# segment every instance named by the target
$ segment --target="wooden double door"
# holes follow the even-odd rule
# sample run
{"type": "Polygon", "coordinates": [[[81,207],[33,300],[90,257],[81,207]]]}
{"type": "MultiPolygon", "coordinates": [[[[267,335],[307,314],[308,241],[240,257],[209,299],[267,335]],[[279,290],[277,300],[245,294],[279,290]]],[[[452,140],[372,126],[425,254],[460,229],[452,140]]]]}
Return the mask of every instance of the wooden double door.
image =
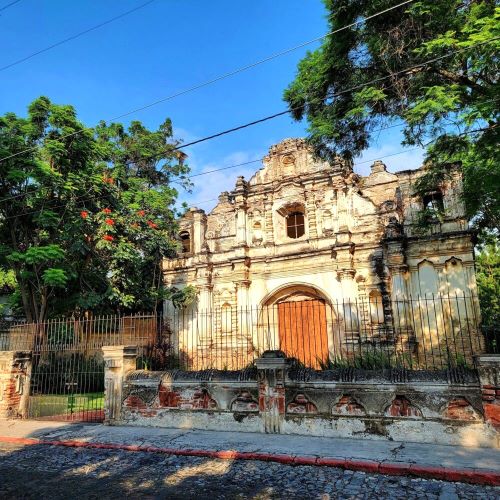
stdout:
{"type": "Polygon", "coordinates": [[[320,369],[322,363],[327,361],[329,352],[328,345],[326,306],[324,301],[317,299],[289,301],[278,303],[278,324],[280,348],[287,356],[295,358],[306,366],[311,368],[320,369]]]}

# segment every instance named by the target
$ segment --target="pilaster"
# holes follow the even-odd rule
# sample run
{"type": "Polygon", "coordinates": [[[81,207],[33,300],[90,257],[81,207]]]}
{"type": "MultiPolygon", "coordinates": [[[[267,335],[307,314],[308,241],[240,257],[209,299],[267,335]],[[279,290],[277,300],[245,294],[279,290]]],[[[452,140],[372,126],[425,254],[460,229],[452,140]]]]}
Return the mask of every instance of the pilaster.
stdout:
{"type": "Polygon", "coordinates": [[[104,407],[105,418],[104,423],[111,425],[118,423],[121,419],[121,412],[123,396],[123,383],[126,376],[129,372],[136,370],[137,350],[137,346],[103,346],[102,349],[105,366],[104,380],[105,384],[104,407]]]}
{"type": "Polygon", "coordinates": [[[258,372],[259,390],[259,412],[263,425],[263,431],[267,433],[280,433],[285,416],[285,381],[287,362],[285,355],[282,351],[265,351],[260,358],[256,359],[256,364],[258,372]]]}

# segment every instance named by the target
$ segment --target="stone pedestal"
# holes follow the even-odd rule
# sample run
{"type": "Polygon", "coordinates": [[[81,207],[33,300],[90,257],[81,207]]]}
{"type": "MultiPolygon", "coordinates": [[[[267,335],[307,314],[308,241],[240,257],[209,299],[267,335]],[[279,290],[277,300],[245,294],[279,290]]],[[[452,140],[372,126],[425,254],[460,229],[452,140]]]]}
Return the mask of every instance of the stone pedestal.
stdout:
{"type": "Polygon", "coordinates": [[[483,405],[485,420],[500,431],[500,354],[485,354],[477,357],[476,361],[480,379],[483,405]]]}
{"type": "Polygon", "coordinates": [[[105,424],[112,425],[120,421],[123,396],[123,383],[126,375],[130,372],[136,370],[137,350],[137,346],[103,346],[102,348],[105,367],[105,391],[104,402],[105,424]]]}
{"type": "Polygon", "coordinates": [[[32,365],[30,351],[5,351],[0,353],[0,418],[26,418],[28,415],[28,410],[30,387],[32,365]]]}
{"type": "Polygon", "coordinates": [[[259,412],[263,425],[263,431],[267,433],[280,433],[285,414],[285,381],[287,362],[285,355],[282,351],[265,351],[260,358],[256,360],[256,364],[258,371],[259,393],[259,412]]]}

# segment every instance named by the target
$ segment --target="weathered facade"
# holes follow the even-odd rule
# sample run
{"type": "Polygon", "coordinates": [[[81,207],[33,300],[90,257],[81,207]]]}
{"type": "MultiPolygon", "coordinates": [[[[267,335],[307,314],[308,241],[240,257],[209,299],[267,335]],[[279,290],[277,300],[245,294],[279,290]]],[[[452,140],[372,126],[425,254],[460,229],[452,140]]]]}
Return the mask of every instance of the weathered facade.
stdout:
{"type": "Polygon", "coordinates": [[[475,290],[473,244],[460,195],[461,177],[458,169],[450,167],[449,180],[423,197],[414,195],[415,182],[423,174],[423,169],[390,173],[381,161],[375,161],[367,177],[357,175],[349,164],[339,161],[333,165],[315,159],[304,140],[288,139],[272,147],[263,161],[263,167],[248,182],[239,176],[234,191],[222,193],[215,208],[208,214],[198,209],[191,209],[181,222],[182,251],[176,259],[164,260],[165,284],[181,288],[186,285],[194,285],[198,291],[197,311],[221,310],[221,319],[206,332],[199,328],[195,338],[190,337],[191,348],[206,349],[215,335],[242,344],[263,320],[259,315],[240,325],[234,309],[277,307],[277,318],[267,322],[266,329],[271,336],[283,338],[284,321],[279,316],[290,312],[290,304],[302,304],[306,302],[332,306],[317,314],[325,324],[321,334],[331,354],[337,336],[354,344],[368,337],[386,339],[388,334],[407,346],[420,334],[420,343],[431,342],[432,332],[441,321],[452,331],[465,327],[475,329],[479,321],[479,311],[473,297],[475,290]],[[415,321],[412,301],[451,296],[460,298],[439,311],[426,309],[424,322],[415,321]],[[424,234],[417,221],[422,208],[442,207],[445,215],[432,221],[424,234]],[[337,328],[327,327],[335,322],[337,328]]]}

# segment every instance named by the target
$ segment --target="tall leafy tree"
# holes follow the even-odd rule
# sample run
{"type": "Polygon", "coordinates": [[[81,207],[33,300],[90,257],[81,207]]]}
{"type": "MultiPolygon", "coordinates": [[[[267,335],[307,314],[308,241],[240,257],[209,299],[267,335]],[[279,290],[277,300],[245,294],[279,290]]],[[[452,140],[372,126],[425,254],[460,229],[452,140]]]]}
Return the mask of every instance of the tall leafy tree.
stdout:
{"type": "Polygon", "coordinates": [[[72,106],[56,105],[44,96],[31,103],[25,118],[8,113],[0,118],[0,158],[6,158],[0,161],[0,265],[14,269],[19,302],[28,321],[42,321],[52,315],[76,313],[88,310],[114,312],[154,309],[167,292],[162,286],[161,260],[176,250],[174,205],[178,194],[172,182],[186,186],[188,168],[176,148],[170,120],[166,120],[157,131],[150,131],[138,122],[132,122],[128,130],[119,124],[101,122],[94,130],[86,128],[79,122],[72,106]]]}
{"type": "MultiPolygon", "coordinates": [[[[330,160],[339,155],[349,159],[355,157],[368,147],[376,130],[403,121],[404,144],[426,146],[429,169],[416,189],[423,192],[445,180],[447,173],[446,165],[457,163],[462,165],[464,177],[464,194],[468,213],[478,228],[496,232],[500,223],[500,167],[498,114],[499,90],[498,86],[500,34],[500,10],[493,0],[418,0],[326,38],[318,50],[309,53],[299,64],[297,76],[283,94],[296,120],[307,119],[309,123],[309,138],[319,156],[330,160]]],[[[324,0],[331,31],[394,5],[394,0],[324,0]]]]}

